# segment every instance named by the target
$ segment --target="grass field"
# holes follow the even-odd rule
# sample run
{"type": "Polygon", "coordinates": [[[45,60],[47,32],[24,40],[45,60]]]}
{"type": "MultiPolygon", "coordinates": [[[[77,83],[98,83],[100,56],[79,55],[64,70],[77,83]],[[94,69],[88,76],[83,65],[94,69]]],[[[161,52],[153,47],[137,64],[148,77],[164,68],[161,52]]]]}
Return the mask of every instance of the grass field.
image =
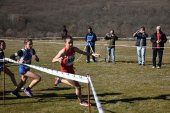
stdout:
{"type": "MultiPolygon", "coordinates": [[[[148,47],[146,54],[146,66],[138,66],[137,61],[136,48],[122,47],[116,47],[116,65],[108,64],[103,61],[106,55],[106,50],[105,41],[98,41],[96,47],[96,51],[101,54],[100,62],[94,63],[92,62],[88,64],[84,62],[87,57],[83,56],[75,63],[76,73],[82,75],[90,74],[96,91],[105,113],[169,113],[170,111],[170,57],[169,48],[165,49],[164,54],[163,61],[163,65],[161,69],[152,69],[152,61],[151,63],[152,55],[152,50],[148,47]]],[[[0,112],[3,113],[88,113],[88,108],[80,106],[74,92],[74,88],[61,84],[57,87],[53,87],[54,76],[49,75],[35,70],[31,71],[36,72],[42,76],[42,80],[37,86],[32,89],[34,96],[33,98],[29,98],[22,92],[19,93],[24,97],[22,99],[18,99],[10,94],[14,87],[8,77],[6,77],[6,105],[3,105],[2,93],[3,89],[3,73],[1,74],[0,79],[0,112]]],[[[34,41],[34,46],[40,59],[40,63],[33,62],[31,63],[36,65],[54,69],[52,65],[51,60],[63,46],[62,41],[34,41]]],[[[23,47],[23,41],[15,40],[6,40],[7,45],[7,49],[5,51],[6,57],[9,57],[11,53],[13,53],[23,47]]],[[[18,66],[14,65],[8,64],[9,68],[15,73],[18,83],[19,81],[18,66]]],[[[117,45],[127,45],[134,46],[135,42],[133,41],[117,41],[117,45]]],[[[91,95],[92,108],[91,109],[92,113],[98,113],[93,96],[91,95]]],[[[84,41],[75,41],[74,45],[82,49],[84,48],[84,41]]],[[[87,99],[87,93],[86,84],[82,84],[82,89],[83,97],[87,99]]],[[[55,64],[55,69],[60,70],[59,62],[55,64]]],[[[170,47],[170,43],[167,42],[166,47],[170,47]]],[[[27,86],[30,82],[30,80],[27,80],[27,86]]],[[[152,45],[148,41],[148,46],[152,45]]],[[[81,55],[77,54],[77,59],[81,55]]]]}

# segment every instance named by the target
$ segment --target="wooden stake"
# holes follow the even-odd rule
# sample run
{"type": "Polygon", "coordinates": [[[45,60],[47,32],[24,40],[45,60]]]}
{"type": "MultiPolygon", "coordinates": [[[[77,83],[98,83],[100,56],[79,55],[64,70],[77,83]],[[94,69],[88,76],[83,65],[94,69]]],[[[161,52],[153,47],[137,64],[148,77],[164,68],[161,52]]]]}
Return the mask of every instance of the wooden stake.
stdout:
{"type": "Polygon", "coordinates": [[[3,74],[4,72],[3,76],[4,80],[3,81],[3,105],[5,105],[5,62],[4,61],[6,60],[3,60],[3,74]]]}
{"type": "MultiPolygon", "coordinates": [[[[89,103],[88,109],[88,113],[91,113],[91,109],[90,98],[90,86],[89,81],[87,85],[88,98],[88,105],[89,103]]],[[[86,76],[89,77],[89,75],[86,76]]]]}

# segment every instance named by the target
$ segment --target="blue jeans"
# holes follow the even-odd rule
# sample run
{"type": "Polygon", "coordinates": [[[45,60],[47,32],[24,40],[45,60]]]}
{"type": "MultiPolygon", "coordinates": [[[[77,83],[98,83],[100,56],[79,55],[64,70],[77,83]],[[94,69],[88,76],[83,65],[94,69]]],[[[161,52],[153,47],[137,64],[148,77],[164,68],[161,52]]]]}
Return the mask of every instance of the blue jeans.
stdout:
{"type": "Polygon", "coordinates": [[[145,59],[146,47],[145,46],[139,47],[138,45],[137,50],[138,60],[138,64],[145,64],[145,59]]]}
{"type": "Polygon", "coordinates": [[[115,48],[107,48],[108,55],[107,60],[107,62],[110,62],[110,57],[112,57],[112,62],[114,65],[115,61],[115,48]]]}

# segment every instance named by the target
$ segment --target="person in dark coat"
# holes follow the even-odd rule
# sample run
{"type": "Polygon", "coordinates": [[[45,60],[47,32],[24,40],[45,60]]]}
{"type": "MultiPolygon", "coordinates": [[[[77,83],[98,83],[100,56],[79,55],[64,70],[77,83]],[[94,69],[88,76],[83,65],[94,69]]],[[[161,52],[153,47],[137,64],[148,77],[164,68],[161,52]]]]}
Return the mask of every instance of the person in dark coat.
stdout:
{"type": "Polygon", "coordinates": [[[161,68],[162,64],[162,59],[163,55],[164,45],[166,43],[167,39],[166,35],[163,33],[160,26],[157,26],[156,28],[156,32],[151,35],[152,48],[153,52],[153,59],[152,57],[153,67],[151,68],[156,68],[156,58],[158,53],[158,56],[159,60],[157,66],[158,69],[161,68]]]}

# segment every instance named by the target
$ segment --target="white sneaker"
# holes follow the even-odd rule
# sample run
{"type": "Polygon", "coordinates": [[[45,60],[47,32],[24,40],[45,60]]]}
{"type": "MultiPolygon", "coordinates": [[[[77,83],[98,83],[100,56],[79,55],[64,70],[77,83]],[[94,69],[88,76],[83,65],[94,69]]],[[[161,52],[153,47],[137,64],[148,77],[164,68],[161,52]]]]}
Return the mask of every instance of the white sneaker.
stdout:
{"type": "Polygon", "coordinates": [[[156,66],[152,66],[152,68],[156,68],[156,66]]]}
{"type": "Polygon", "coordinates": [[[158,66],[157,65],[157,69],[160,69],[162,67],[158,66]]]}
{"type": "Polygon", "coordinates": [[[80,105],[85,106],[86,107],[90,105],[91,106],[91,104],[90,104],[86,101],[82,101],[81,103],[80,101],[80,105]]]}
{"type": "Polygon", "coordinates": [[[25,88],[26,87],[22,87],[21,90],[24,90],[25,88]]]}

